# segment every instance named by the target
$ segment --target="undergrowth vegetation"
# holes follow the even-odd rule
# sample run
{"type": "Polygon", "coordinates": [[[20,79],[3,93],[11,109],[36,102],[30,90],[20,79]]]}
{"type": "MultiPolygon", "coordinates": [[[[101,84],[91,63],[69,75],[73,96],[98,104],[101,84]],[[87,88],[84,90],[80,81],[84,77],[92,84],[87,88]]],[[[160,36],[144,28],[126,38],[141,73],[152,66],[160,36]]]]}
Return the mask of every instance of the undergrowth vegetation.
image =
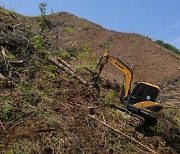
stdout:
{"type": "Polygon", "coordinates": [[[34,42],[34,48],[37,49],[41,50],[45,49],[45,45],[46,41],[45,40],[42,36],[38,35],[37,35],[33,37],[32,38],[34,42]]]}

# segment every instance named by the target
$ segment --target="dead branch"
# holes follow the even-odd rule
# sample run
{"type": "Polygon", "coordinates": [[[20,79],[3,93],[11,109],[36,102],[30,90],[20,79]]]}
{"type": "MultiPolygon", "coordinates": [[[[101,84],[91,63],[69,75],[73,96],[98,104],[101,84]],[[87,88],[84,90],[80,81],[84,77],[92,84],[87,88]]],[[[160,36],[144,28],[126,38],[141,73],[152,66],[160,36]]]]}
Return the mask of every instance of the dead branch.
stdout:
{"type": "Polygon", "coordinates": [[[48,40],[50,40],[47,36],[46,34],[45,36],[44,32],[42,35],[48,40]]]}
{"type": "Polygon", "coordinates": [[[72,71],[75,72],[76,72],[74,68],[71,66],[65,61],[60,57],[59,57],[56,59],[60,62],[72,71]]]}
{"type": "Polygon", "coordinates": [[[50,57],[48,57],[49,62],[50,61],[57,66],[65,71],[67,74],[72,75],[73,78],[74,76],[74,78],[79,80],[83,85],[88,85],[88,82],[86,81],[81,77],[76,74],[71,70],[67,67],[60,63],[56,60],[50,57]]]}
{"type": "Polygon", "coordinates": [[[6,134],[8,134],[6,130],[1,121],[0,119],[0,125],[6,134]]]}
{"type": "Polygon", "coordinates": [[[92,74],[95,73],[93,71],[86,67],[83,68],[88,71],[92,74]]]}
{"type": "Polygon", "coordinates": [[[6,65],[7,69],[7,71],[9,67],[7,62],[6,59],[6,51],[4,47],[2,45],[1,48],[1,52],[3,56],[4,61],[6,65]]]}
{"type": "Polygon", "coordinates": [[[21,64],[25,61],[21,60],[18,60],[20,61],[7,61],[8,63],[15,64],[21,64]]]}
{"type": "Polygon", "coordinates": [[[5,56],[6,58],[6,53],[5,49],[1,46],[1,50],[2,48],[1,52],[4,58],[5,56]]]}
{"type": "Polygon", "coordinates": [[[55,131],[55,128],[41,128],[43,129],[38,129],[35,131],[40,132],[48,132],[55,131]]]}
{"type": "Polygon", "coordinates": [[[111,126],[107,124],[102,121],[98,120],[98,119],[91,115],[89,115],[87,116],[91,118],[91,119],[95,120],[101,124],[114,131],[119,134],[124,136],[128,139],[139,145],[144,148],[153,153],[157,154],[157,152],[148,147],[135,139],[129,136],[124,133],[119,131],[119,130],[114,128],[111,126]]]}
{"type": "Polygon", "coordinates": [[[18,23],[20,24],[17,24],[11,27],[15,28],[21,25],[22,25],[22,23],[18,23]]]}
{"type": "Polygon", "coordinates": [[[13,14],[9,12],[10,13],[8,13],[11,18],[16,19],[17,19],[13,14]]]}
{"type": "Polygon", "coordinates": [[[0,72],[0,79],[6,81],[10,80],[2,74],[0,72]]]}
{"type": "Polygon", "coordinates": [[[11,87],[9,86],[13,87],[11,86],[16,86],[13,82],[13,81],[6,77],[1,73],[0,74],[0,80],[4,81],[5,85],[11,87]]]}

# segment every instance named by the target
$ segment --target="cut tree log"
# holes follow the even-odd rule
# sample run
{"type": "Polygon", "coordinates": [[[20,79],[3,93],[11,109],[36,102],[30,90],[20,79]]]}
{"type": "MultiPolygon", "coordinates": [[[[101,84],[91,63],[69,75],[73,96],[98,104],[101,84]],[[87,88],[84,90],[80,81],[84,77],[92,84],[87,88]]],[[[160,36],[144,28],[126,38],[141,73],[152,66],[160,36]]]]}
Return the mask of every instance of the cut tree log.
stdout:
{"type": "Polygon", "coordinates": [[[76,72],[74,68],[71,66],[65,61],[60,57],[59,57],[56,59],[60,62],[72,71],[75,72],[76,72]]]}
{"type": "Polygon", "coordinates": [[[76,74],[66,66],[60,63],[56,60],[51,57],[48,57],[49,62],[50,61],[57,66],[62,69],[68,74],[72,76],[74,78],[79,80],[81,84],[82,83],[83,85],[87,85],[88,87],[88,82],[81,77],[76,74]]]}
{"type": "Polygon", "coordinates": [[[135,139],[122,132],[121,132],[117,129],[116,129],[111,126],[107,124],[102,121],[98,120],[98,119],[91,115],[88,115],[88,117],[94,120],[95,120],[101,124],[105,126],[115,132],[126,137],[128,139],[141,146],[142,147],[155,154],[157,154],[157,152],[148,147],[135,139]]]}

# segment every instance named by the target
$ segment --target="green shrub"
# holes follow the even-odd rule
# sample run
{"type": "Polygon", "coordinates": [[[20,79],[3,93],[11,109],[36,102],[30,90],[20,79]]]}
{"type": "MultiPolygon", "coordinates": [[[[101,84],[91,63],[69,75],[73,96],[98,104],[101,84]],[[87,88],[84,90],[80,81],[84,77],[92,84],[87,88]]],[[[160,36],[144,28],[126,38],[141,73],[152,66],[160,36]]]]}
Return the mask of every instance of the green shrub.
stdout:
{"type": "Polygon", "coordinates": [[[70,53],[69,55],[68,51],[64,50],[62,52],[61,50],[60,57],[65,60],[69,58],[70,58],[70,53]]]}
{"type": "Polygon", "coordinates": [[[77,48],[72,47],[74,48],[67,48],[66,51],[72,56],[76,58],[77,58],[85,53],[85,54],[89,54],[90,56],[90,49],[87,44],[85,44],[77,48]]]}
{"type": "Polygon", "coordinates": [[[0,112],[0,119],[7,120],[8,121],[12,119],[13,118],[12,107],[10,105],[6,105],[0,112]]]}
{"type": "Polygon", "coordinates": [[[110,88],[107,92],[106,96],[107,102],[110,102],[108,103],[113,104],[114,91],[111,89],[110,88]]]}
{"type": "Polygon", "coordinates": [[[83,30],[88,31],[90,28],[91,27],[87,24],[86,23],[83,27],[83,30]]]}
{"type": "Polygon", "coordinates": [[[42,31],[46,29],[47,29],[46,21],[45,20],[43,16],[39,16],[38,19],[38,23],[41,28],[42,31]]]}
{"type": "Polygon", "coordinates": [[[14,151],[10,149],[8,150],[6,150],[2,153],[7,154],[14,154],[14,151]]]}
{"type": "Polygon", "coordinates": [[[1,12],[5,13],[6,14],[10,13],[9,12],[9,11],[5,9],[5,6],[2,10],[1,8],[1,12]]]}
{"type": "Polygon", "coordinates": [[[87,44],[82,45],[79,49],[80,51],[80,53],[85,53],[83,52],[89,53],[90,51],[90,49],[87,44]]]}
{"type": "Polygon", "coordinates": [[[71,33],[74,31],[71,27],[66,27],[65,30],[66,32],[71,33]]]}
{"type": "Polygon", "coordinates": [[[79,69],[86,67],[87,68],[91,70],[94,70],[96,66],[96,57],[92,56],[90,52],[90,49],[86,43],[85,45],[83,45],[78,49],[77,56],[76,56],[78,61],[78,65],[79,69]]]}
{"type": "Polygon", "coordinates": [[[47,72],[46,75],[47,78],[55,79],[55,74],[54,74],[51,72],[47,72]]]}
{"type": "Polygon", "coordinates": [[[41,50],[45,48],[45,44],[46,42],[42,36],[38,35],[37,35],[32,38],[34,42],[34,48],[36,49],[40,49],[41,50]]]}
{"type": "Polygon", "coordinates": [[[55,79],[55,75],[58,69],[56,66],[52,65],[48,65],[46,74],[45,74],[47,78],[55,79]]]}
{"type": "Polygon", "coordinates": [[[48,65],[48,71],[49,71],[53,73],[57,72],[58,69],[57,66],[52,65],[48,65]]]}
{"type": "Polygon", "coordinates": [[[159,125],[155,125],[157,126],[153,126],[152,129],[152,130],[158,134],[164,135],[168,133],[168,130],[167,130],[161,126],[159,125]]]}
{"type": "Polygon", "coordinates": [[[6,58],[7,58],[11,60],[15,59],[15,56],[10,53],[8,53],[7,55],[6,53],[6,58]]]}

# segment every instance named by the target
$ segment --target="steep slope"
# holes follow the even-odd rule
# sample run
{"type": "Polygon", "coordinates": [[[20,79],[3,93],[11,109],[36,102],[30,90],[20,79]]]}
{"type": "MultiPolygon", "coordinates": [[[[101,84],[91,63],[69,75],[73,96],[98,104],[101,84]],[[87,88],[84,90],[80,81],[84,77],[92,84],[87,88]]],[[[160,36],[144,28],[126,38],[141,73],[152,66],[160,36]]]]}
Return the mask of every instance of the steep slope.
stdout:
{"type": "MultiPolygon", "coordinates": [[[[96,54],[98,58],[103,53],[105,49],[109,49],[109,50],[114,52],[118,57],[124,61],[133,69],[134,73],[134,81],[144,81],[156,83],[163,80],[167,79],[176,78],[180,77],[180,57],[177,55],[175,56],[163,48],[158,45],[150,39],[146,37],[140,35],[127,33],[123,33],[111,31],[105,29],[100,26],[79,18],[70,14],[66,13],[59,13],[47,17],[50,22],[52,23],[49,37],[58,44],[66,49],[75,48],[83,44],[88,44],[91,50],[92,54],[96,54]]],[[[104,73],[108,78],[117,79],[121,76],[118,72],[118,70],[114,70],[112,66],[108,66],[104,73]]]]}
{"type": "MultiPolygon", "coordinates": [[[[173,127],[179,119],[166,119],[162,119],[162,124],[152,128],[150,132],[144,134],[139,130],[132,127],[127,123],[128,115],[122,113],[107,107],[111,103],[116,103],[120,105],[119,96],[119,90],[120,86],[106,81],[102,82],[100,95],[95,90],[82,85],[75,79],[71,76],[67,75],[62,69],[59,69],[46,59],[49,56],[54,57],[61,56],[76,68],[76,73],[89,81],[90,75],[79,67],[80,62],[84,64],[86,62],[93,61],[94,57],[90,56],[89,52],[100,54],[102,48],[110,47],[110,44],[103,44],[111,33],[116,37],[115,32],[109,32],[101,27],[73,16],[66,13],[62,13],[63,19],[59,19],[59,14],[45,17],[48,22],[47,29],[42,30],[37,18],[24,17],[0,8],[0,42],[1,50],[0,61],[0,72],[7,80],[1,78],[0,83],[0,153],[28,153],[33,154],[46,153],[50,154],[57,153],[144,153],[151,153],[146,149],[114,131],[95,121],[88,116],[90,109],[94,109],[95,114],[98,119],[126,134],[132,138],[144,144],[148,147],[159,153],[179,153],[179,135],[173,127]]],[[[172,90],[171,86],[176,86],[177,94],[179,87],[179,80],[172,81],[167,86],[161,99],[168,100],[169,90],[172,90]]],[[[120,35],[126,36],[127,42],[130,34],[116,33],[120,35]]],[[[179,101],[178,94],[170,96],[179,101]]],[[[113,45],[113,40],[109,39],[113,45]]]]}

